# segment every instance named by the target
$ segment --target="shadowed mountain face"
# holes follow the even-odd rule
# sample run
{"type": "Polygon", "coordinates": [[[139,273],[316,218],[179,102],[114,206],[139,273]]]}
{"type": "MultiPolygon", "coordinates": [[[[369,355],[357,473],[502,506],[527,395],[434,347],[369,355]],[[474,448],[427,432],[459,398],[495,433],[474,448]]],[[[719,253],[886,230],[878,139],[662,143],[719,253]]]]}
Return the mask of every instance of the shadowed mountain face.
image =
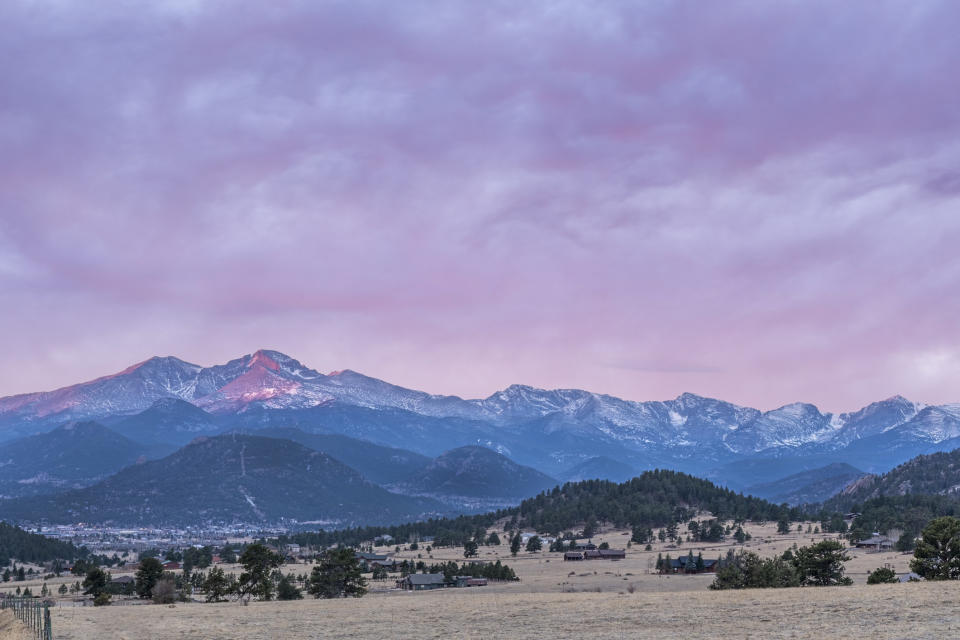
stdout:
{"type": "Polygon", "coordinates": [[[835,462],[845,462],[870,472],[883,471],[918,454],[942,450],[960,442],[960,405],[925,407],[896,396],[851,413],[829,414],[810,404],[796,403],[766,412],[688,393],[667,401],[636,402],[575,389],[545,390],[515,384],[484,399],[468,400],[407,389],[348,370],[324,375],[279,352],[262,350],[220,365],[205,368],[171,357],[150,359],[116,374],[58,390],[0,398],[0,440],[38,433],[70,420],[102,418],[127,436],[150,443],[184,444],[197,435],[277,427],[294,427],[309,433],[339,434],[432,457],[460,446],[481,445],[556,477],[591,457],[607,457],[637,470],[662,467],[709,475],[720,482],[743,488],[835,462]],[[764,460],[775,461],[769,465],[752,463],[764,460]]]}
{"type": "Polygon", "coordinates": [[[502,504],[514,503],[557,485],[556,480],[532,468],[523,466],[492,450],[477,446],[467,446],[448,451],[392,487],[401,492],[416,495],[430,495],[452,503],[468,502],[481,499],[502,504]]]}
{"type": "Polygon", "coordinates": [[[610,480],[616,482],[624,482],[637,475],[636,471],[629,465],[605,456],[596,456],[575,465],[560,475],[560,479],[566,482],[576,482],[593,479],[610,480]]]}
{"type": "Polygon", "coordinates": [[[188,402],[175,398],[163,398],[156,401],[144,411],[122,419],[111,426],[114,430],[132,439],[147,443],[162,443],[181,446],[201,435],[212,435],[218,433],[221,427],[213,416],[188,402]]]}
{"type": "Polygon", "coordinates": [[[143,458],[157,453],[156,449],[131,440],[95,422],[79,422],[64,425],[49,432],[0,444],[0,495],[7,497],[27,496],[86,486],[143,458]]]}
{"type": "Polygon", "coordinates": [[[756,485],[746,489],[745,493],[766,499],[776,504],[785,503],[792,505],[820,503],[836,494],[852,483],[867,475],[863,472],[845,463],[835,463],[819,468],[794,474],[773,482],[756,485]]]}
{"type": "Polygon", "coordinates": [[[877,475],[867,475],[850,484],[825,504],[832,508],[844,509],[851,505],[861,503],[872,498],[917,494],[950,496],[960,500],[960,448],[950,452],[942,452],[916,457],[883,474],[877,475]]]}
{"type": "Polygon", "coordinates": [[[406,450],[380,446],[366,441],[335,434],[310,434],[294,428],[269,428],[256,432],[256,435],[275,438],[284,438],[301,444],[312,449],[326,454],[359,472],[370,481],[382,485],[403,480],[411,474],[427,466],[432,460],[428,457],[406,450]]]}
{"type": "Polygon", "coordinates": [[[439,504],[430,500],[396,495],[370,483],[354,470],[324,454],[288,440],[242,435],[226,435],[210,438],[201,438],[166,458],[129,467],[90,487],[49,496],[0,502],[0,512],[10,519],[46,520],[52,523],[77,522],[139,524],[194,524],[224,522],[275,523],[283,519],[315,522],[334,526],[361,523],[382,523],[408,520],[442,512],[439,504]]]}

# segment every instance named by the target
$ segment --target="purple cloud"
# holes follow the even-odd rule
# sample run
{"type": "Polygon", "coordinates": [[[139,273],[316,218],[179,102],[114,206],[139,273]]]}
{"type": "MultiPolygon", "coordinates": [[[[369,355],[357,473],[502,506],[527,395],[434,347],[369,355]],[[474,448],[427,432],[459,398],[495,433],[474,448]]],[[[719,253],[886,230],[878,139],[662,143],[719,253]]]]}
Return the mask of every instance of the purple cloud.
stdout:
{"type": "Polygon", "coordinates": [[[0,372],[0,395],[47,388],[110,372],[159,352],[209,364],[264,346],[281,349],[322,370],[349,368],[432,391],[479,397],[513,382],[593,389],[634,399],[665,398],[690,390],[766,408],[801,399],[842,411],[897,392],[924,402],[960,401],[960,261],[956,258],[960,232],[960,91],[954,81],[960,7],[950,2],[664,3],[353,2],[270,4],[159,2],[147,7],[107,2],[81,8],[58,2],[12,2],[0,7],[0,229],[0,322],[8,365],[0,372]]]}

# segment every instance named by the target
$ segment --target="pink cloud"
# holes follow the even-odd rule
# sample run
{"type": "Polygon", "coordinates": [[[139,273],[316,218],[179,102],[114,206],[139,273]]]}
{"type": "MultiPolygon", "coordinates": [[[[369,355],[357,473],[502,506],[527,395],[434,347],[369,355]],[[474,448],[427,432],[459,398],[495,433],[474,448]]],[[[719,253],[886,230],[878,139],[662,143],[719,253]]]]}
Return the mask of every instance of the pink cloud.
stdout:
{"type": "Polygon", "coordinates": [[[58,3],[7,3],[0,11],[7,33],[0,46],[0,324],[8,364],[0,374],[0,394],[37,390],[107,373],[159,352],[209,364],[264,346],[281,348],[322,371],[347,367],[431,391],[480,396],[511,383],[582,387],[636,399],[665,398],[690,390],[766,408],[799,399],[843,411],[898,392],[925,402],[959,401],[958,292],[960,89],[950,82],[960,47],[954,33],[960,10],[949,2],[751,3],[282,3],[265,8],[169,2],[146,9],[104,3],[79,11],[58,3]]]}

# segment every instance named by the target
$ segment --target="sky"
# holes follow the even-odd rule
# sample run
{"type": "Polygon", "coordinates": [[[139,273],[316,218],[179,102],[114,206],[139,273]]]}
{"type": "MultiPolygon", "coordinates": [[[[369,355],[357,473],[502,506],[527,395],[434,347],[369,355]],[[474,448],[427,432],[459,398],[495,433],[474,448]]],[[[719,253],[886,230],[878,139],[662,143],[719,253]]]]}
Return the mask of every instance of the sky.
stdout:
{"type": "Polygon", "coordinates": [[[153,355],[173,355],[207,366],[266,347],[282,351],[321,371],[347,368],[430,392],[481,398],[510,384],[586,389],[636,400],[668,399],[687,391],[766,409],[801,400],[843,412],[898,393],[923,403],[960,402],[960,25],[960,2],[911,0],[768,2],[383,1],[307,2],[10,2],[0,3],[0,396],[55,388],[120,370],[153,355]]]}

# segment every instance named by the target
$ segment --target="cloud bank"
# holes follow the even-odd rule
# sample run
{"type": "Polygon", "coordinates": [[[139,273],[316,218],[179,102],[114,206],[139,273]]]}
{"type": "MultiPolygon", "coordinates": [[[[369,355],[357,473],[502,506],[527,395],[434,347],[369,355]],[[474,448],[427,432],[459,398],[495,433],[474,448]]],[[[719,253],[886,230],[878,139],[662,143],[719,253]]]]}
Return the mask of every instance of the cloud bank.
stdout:
{"type": "Polygon", "coordinates": [[[0,395],[36,390],[93,378],[154,354],[174,354],[205,365],[262,347],[281,349],[324,371],[349,367],[408,386],[475,397],[518,381],[545,387],[581,387],[634,399],[663,399],[687,390],[768,408],[799,399],[844,411],[895,393],[928,402],[960,402],[960,89],[954,78],[960,53],[960,5],[952,2],[350,2],[3,3],[0,17],[0,303],[5,365],[0,372],[0,395]]]}

